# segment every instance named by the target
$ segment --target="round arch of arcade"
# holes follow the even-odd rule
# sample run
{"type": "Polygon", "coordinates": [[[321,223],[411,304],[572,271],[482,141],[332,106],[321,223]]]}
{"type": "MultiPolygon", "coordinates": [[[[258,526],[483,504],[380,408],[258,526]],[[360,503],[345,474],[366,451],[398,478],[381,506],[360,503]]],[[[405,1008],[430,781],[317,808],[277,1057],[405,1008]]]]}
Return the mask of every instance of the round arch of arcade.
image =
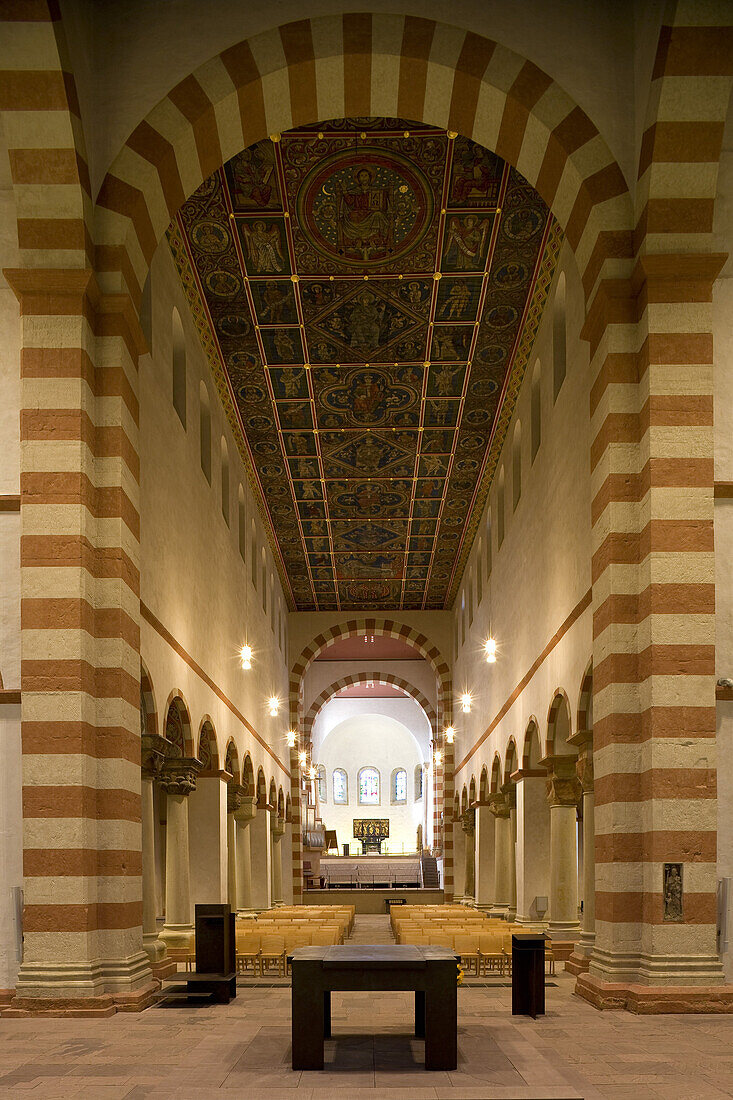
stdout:
{"type": "Polygon", "coordinates": [[[292,728],[298,728],[302,714],[304,678],[311,664],[320,653],[340,640],[365,634],[389,637],[401,640],[415,649],[430,665],[436,675],[437,689],[437,712],[436,717],[437,729],[450,722],[452,714],[452,679],[449,667],[437,648],[430,642],[426,636],[413,628],[389,619],[359,619],[336,625],[316,637],[302,652],[291,670],[289,693],[290,719],[292,728]]]}
{"type": "Polygon", "coordinates": [[[392,674],[380,672],[369,673],[360,672],[348,675],[335,681],[321,692],[312,702],[305,716],[303,724],[304,738],[307,741],[311,739],[314,722],[320,712],[333,697],[346,688],[353,686],[372,682],[397,687],[417,702],[424,712],[430,724],[433,739],[437,732],[437,713],[424,693],[404,679],[392,674]]]}

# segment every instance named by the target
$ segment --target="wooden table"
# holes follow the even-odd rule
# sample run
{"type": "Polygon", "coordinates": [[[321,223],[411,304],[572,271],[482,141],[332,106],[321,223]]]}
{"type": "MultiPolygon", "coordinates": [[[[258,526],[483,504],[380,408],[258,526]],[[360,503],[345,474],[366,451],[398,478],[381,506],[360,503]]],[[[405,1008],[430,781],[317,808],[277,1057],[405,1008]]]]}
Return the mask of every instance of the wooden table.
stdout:
{"type": "Polygon", "coordinates": [[[457,1064],[457,954],[441,947],[361,945],[295,948],[288,956],[292,969],[292,1066],[293,1070],[322,1069],[324,1064],[324,1038],[331,1036],[331,991],[400,991],[411,990],[415,992],[415,1036],[425,1038],[425,1069],[430,1070],[454,1070],[457,1064]]]}

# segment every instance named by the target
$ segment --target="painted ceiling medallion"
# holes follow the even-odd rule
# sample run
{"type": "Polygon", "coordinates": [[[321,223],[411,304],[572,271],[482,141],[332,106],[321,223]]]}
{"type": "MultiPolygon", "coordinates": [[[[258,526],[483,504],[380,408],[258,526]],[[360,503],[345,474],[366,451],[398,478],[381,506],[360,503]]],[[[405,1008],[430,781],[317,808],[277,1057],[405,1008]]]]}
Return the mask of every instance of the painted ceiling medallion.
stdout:
{"type": "MultiPolygon", "coordinates": [[[[317,161],[299,188],[296,206],[299,224],[305,237],[321,255],[350,269],[370,269],[400,258],[419,243],[431,225],[434,201],[433,190],[425,175],[394,149],[360,146],[337,151],[323,160],[313,148],[317,161]]],[[[333,138],[329,144],[336,145],[342,142],[333,138]]]]}
{"type": "Polygon", "coordinates": [[[183,204],[169,238],[226,405],[233,411],[235,434],[247,453],[291,603],[297,609],[335,610],[379,605],[384,608],[439,608],[450,605],[479,517],[552,274],[561,236],[545,205],[523,177],[494,154],[463,138],[404,119],[340,119],[285,133],[244,150],[213,175],[183,204]]]}

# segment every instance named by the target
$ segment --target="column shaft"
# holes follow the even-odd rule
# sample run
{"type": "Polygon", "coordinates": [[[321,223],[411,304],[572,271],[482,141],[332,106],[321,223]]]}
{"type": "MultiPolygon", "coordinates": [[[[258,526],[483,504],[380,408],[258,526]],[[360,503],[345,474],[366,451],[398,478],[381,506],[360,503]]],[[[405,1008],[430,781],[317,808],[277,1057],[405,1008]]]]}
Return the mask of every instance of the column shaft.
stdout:
{"type": "Polygon", "coordinates": [[[159,940],[156,921],[157,915],[157,900],[155,862],[155,821],[154,798],[154,776],[143,774],[141,787],[142,809],[142,892],[143,912],[142,916],[143,946],[151,962],[157,962],[165,953],[165,944],[159,940]]]}

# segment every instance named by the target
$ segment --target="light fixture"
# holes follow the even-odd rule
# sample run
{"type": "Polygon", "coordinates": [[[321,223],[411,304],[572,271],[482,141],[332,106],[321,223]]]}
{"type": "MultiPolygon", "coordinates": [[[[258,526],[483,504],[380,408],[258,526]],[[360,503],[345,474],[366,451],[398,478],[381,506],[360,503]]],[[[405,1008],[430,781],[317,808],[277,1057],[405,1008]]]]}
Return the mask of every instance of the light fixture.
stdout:
{"type": "Polygon", "coordinates": [[[455,733],[454,727],[448,726],[445,731],[445,740],[447,744],[451,745],[454,743],[455,733]]]}
{"type": "Polygon", "coordinates": [[[315,780],[317,775],[316,767],[312,764],[309,769],[308,774],[310,780],[315,780]]]}
{"type": "Polygon", "coordinates": [[[268,704],[270,716],[277,716],[279,711],[280,701],[276,696],[270,697],[268,704]]]}
{"type": "Polygon", "coordinates": [[[301,768],[305,768],[307,761],[307,755],[306,751],[301,750],[298,755],[299,764],[301,768]]]}
{"type": "Polygon", "coordinates": [[[487,663],[496,663],[496,652],[497,648],[496,641],[491,637],[489,637],[484,644],[485,655],[487,663]]]}
{"type": "Polygon", "coordinates": [[[251,646],[246,644],[241,647],[240,654],[240,660],[242,669],[247,670],[251,669],[252,653],[251,646]]]}
{"type": "Polygon", "coordinates": [[[287,746],[291,749],[295,747],[296,743],[297,735],[294,730],[288,730],[286,735],[287,741],[287,746]]]}
{"type": "Polygon", "coordinates": [[[472,699],[470,693],[462,693],[461,700],[461,708],[463,713],[471,713],[471,705],[472,699]]]}
{"type": "Polygon", "coordinates": [[[440,767],[442,763],[442,753],[438,749],[434,754],[434,760],[436,767],[440,767]]]}

